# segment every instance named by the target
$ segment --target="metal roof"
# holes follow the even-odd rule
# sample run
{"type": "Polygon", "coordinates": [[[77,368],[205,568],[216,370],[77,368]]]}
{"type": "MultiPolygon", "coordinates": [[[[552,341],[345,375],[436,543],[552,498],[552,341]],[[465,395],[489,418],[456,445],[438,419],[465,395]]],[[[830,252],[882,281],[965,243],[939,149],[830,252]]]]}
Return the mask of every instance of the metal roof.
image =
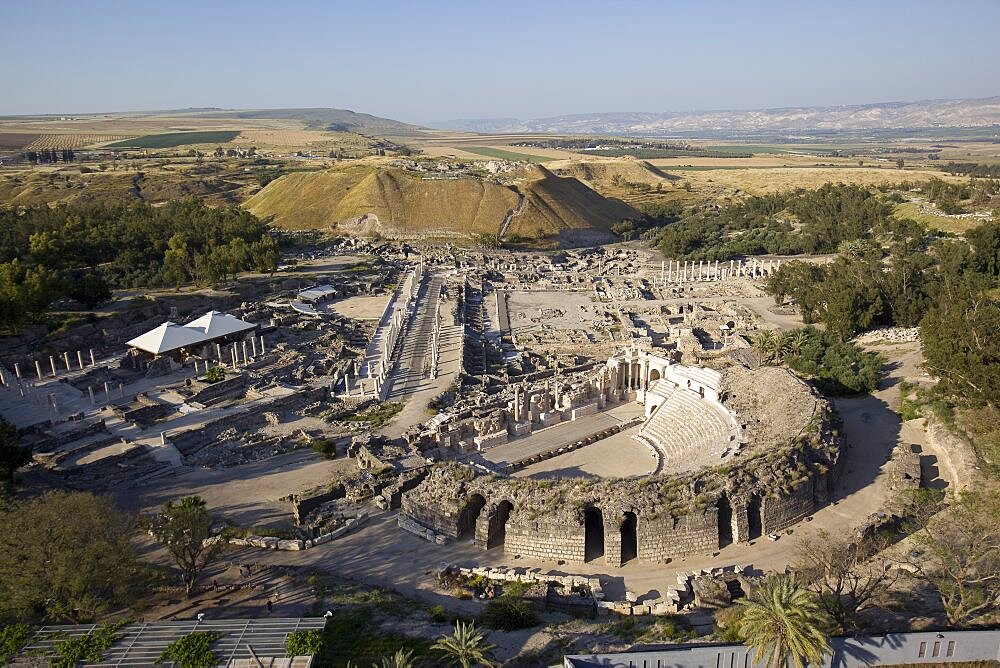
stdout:
{"type": "Polygon", "coordinates": [[[327,284],[323,284],[298,292],[298,299],[304,301],[315,301],[336,295],[336,289],[331,285],[327,284]]]}
{"type": "MultiPolygon", "coordinates": [[[[129,624],[118,631],[119,638],[104,655],[101,662],[87,665],[102,666],[151,666],[170,643],[193,632],[215,632],[222,636],[211,645],[220,666],[247,665],[245,661],[253,658],[250,649],[259,657],[285,657],[285,641],[292,631],[324,629],[326,619],[322,617],[304,618],[276,618],[188,621],[159,621],[129,624]]],[[[100,625],[78,625],[74,626],[45,626],[39,629],[13,665],[28,665],[31,655],[51,650],[58,641],[67,637],[87,635],[100,625]]]]}

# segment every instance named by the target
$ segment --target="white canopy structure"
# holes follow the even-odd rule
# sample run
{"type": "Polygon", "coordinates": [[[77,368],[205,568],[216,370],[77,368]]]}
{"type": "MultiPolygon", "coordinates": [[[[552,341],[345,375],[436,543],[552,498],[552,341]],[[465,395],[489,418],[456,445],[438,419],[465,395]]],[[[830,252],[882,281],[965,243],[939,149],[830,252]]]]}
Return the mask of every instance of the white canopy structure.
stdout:
{"type": "Polygon", "coordinates": [[[230,315],[216,311],[211,311],[184,325],[184,327],[199,330],[211,339],[249,331],[255,329],[256,325],[249,323],[230,315]]]}
{"type": "Polygon", "coordinates": [[[195,345],[206,340],[204,334],[195,329],[191,329],[172,322],[166,322],[155,328],[127,342],[127,345],[156,355],[195,345]]]}
{"type": "Polygon", "coordinates": [[[167,322],[127,342],[128,346],[155,355],[163,354],[195,346],[256,329],[256,325],[217,311],[211,311],[184,325],[167,322]]]}

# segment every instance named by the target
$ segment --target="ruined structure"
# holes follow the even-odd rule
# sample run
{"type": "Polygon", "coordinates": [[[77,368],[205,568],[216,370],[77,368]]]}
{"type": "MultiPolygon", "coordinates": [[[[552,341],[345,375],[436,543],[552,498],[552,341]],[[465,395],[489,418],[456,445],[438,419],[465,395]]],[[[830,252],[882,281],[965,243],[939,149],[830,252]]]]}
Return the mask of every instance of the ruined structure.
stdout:
{"type": "Polygon", "coordinates": [[[840,440],[830,405],[785,369],[766,367],[749,369],[737,365],[720,370],[671,364],[670,358],[634,349],[610,359],[584,382],[534,391],[515,388],[506,426],[495,413],[478,444],[573,416],[574,411],[596,411],[615,401],[629,400],[644,403],[646,418],[639,437],[656,449],[661,460],[656,476],[598,481],[517,479],[478,474],[473,468],[455,464],[437,466],[421,486],[402,496],[401,525],[428,532],[436,540],[472,539],[485,550],[502,544],[507,554],[578,563],[602,557],[608,565],[618,566],[632,559],[661,563],[690,554],[710,553],[730,543],[751,541],[791,526],[827,502],[839,470],[840,440]]]}

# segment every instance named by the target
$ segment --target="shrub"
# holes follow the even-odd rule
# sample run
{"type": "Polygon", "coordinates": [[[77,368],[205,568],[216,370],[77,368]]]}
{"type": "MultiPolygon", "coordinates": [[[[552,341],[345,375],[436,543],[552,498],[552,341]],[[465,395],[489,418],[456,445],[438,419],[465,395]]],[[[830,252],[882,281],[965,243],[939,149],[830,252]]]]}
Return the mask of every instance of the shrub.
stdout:
{"type": "Polygon", "coordinates": [[[334,459],[337,455],[336,442],[331,439],[314,439],[311,444],[312,449],[328,459],[334,459]]]}
{"type": "Polygon", "coordinates": [[[54,656],[50,657],[52,668],[72,668],[82,662],[91,663],[97,663],[101,661],[103,652],[110,648],[114,642],[121,637],[117,632],[126,622],[105,623],[87,635],[73,637],[57,642],[54,647],[54,656]]]}
{"type": "Polygon", "coordinates": [[[219,382],[225,379],[225,370],[220,366],[210,368],[206,371],[205,376],[206,382],[211,383],[219,382]]]}
{"type": "Polygon", "coordinates": [[[212,668],[216,663],[216,657],[211,645],[222,636],[214,632],[194,632],[170,643],[157,659],[155,663],[159,664],[167,662],[171,662],[180,668],[212,668]]]}
{"type": "Polygon", "coordinates": [[[490,628],[507,631],[513,631],[532,627],[538,624],[538,618],[529,602],[521,598],[507,595],[488,602],[481,615],[481,623],[490,628]]]}
{"type": "Polygon", "coordinates": [[[30,629],[27,624],[20,623],[4,626],[0,631],[0,663],[5,665],[25,647],[30,639],[30,629]]]}
{"type": "Polygon", "coordinates": [[[310,656],[319,654],[322,648],[322,643],[323,639],[321,631],[317,630],[308,630],[304,631],[295,631],[289,634],[285,646],[287,656],[310,656]]]}

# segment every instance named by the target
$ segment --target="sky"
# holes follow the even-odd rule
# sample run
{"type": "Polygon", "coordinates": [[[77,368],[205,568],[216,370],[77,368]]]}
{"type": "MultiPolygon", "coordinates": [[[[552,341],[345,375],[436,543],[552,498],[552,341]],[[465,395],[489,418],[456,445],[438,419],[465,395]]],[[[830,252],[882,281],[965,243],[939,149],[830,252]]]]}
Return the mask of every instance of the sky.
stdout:
{"type": "Polygon", "coordinates": [[[466,118],[538,118],[564,114],[619,111],[680,111],[838,105],[1000,95],[1000,0],[732,1],[446,0],[194,0],[0,0],[0,114],[73,113],[213,107],[235,108],[336,107],[417,123],[466,118]]]}

